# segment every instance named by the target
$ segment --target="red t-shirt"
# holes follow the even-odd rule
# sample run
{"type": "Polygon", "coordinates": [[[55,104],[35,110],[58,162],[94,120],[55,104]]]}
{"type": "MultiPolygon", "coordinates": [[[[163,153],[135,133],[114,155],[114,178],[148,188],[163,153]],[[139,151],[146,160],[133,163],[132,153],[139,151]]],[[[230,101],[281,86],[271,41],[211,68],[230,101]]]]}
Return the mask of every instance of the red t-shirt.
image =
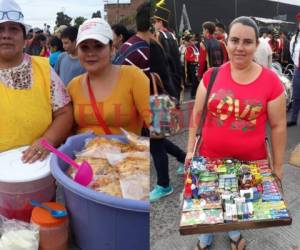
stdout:
{"type": "MultiPolygon", "coordinates": [[[[267,103],[273,100],[282,94],[284,90],[283,86],[275,73],[265,67],[256,80],[246,85],[242,85],[237,83],[232,79],[230,71],[230,63],[225,63],[220,67],[210,94],[208,105],[208,110],[202,133],[202,143],[200,147],[200,154],[207,157],[216,158],[231,157],[242,160],[256,160],[266,158],[265,139],[266,133],[267,111],[267,103]]],[[[204,85],[207,87],[213,69],[209,69],[203,76],[204,85]]]]}

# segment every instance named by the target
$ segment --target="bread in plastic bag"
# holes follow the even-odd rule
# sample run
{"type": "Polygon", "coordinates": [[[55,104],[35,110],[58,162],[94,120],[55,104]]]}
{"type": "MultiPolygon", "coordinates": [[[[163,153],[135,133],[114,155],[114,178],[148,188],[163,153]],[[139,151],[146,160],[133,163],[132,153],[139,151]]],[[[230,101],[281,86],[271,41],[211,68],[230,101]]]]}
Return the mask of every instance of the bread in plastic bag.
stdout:
{"type": "Polygon", "coordinates": [[[127,158],[131,158],[146,159],[150,160],[150,153],[148,152],[136,151],[138,152],[130,152],[115,154],[117,153],[106,153],[106,158],[110,165],[115,165],[121,162],[127,158]]]}
{"type": "Polygon", "coordinates": [[[123,198],[129,199],[140,200],[148,200],[149,196],[149,191],[150,184],[149,175],[148,175],[144,173],[135,173],[137,174],[128,175],[120,178],[120,182],[122,193],[123,198]]]}
{"type": "Polygon", "coordinates": [[[29,224],[25,222],[12,219],[10,220],[0,215],[0,232],[1,236],[0,241],[0,250],[38,250],[39,244],[39,227],[35,225],[29,224]]]}
{"type": "Polygon", "coordinates": [[[150,142],[148,137],[145,137],[139,136],[131,132],[129,132],[121,128],[122,133],[123,132],[129,143],[131,145],[137,150],[140,151],[149,151],[150,149],[150,142]]]}
{"type": "Polygon", "coordinates": [[[113,196],[122,197],[121,189],[119,179],[119,177],[114,174],[109,174],[105,175],[99,175],[95,177],[93,182],[91,183],[90,187],[96,191],[101,192],[103,192],[109,194],[113,196]]]}

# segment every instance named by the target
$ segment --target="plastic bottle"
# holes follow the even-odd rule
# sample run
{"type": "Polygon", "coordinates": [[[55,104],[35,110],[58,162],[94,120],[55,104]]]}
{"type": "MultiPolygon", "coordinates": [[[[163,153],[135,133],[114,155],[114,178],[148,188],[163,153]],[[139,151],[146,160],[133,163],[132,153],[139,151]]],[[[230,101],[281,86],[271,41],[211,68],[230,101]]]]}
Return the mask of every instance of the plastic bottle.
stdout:
{"type": "MultiPolygon", "coordinates": [[[[52,217],[49,211],[43,208],[35,207],[33,210],[31,218],[31,223],[38,225],[40,228],[40,233],[39,250],[68,250],[69,221],[67,216],[62,218],[56,218],[52,217]]],[[[54,209],[61,210],[65,210],[64,206],[58,203],[52,202],[47,202],[42,204],[44,204],[54,209]]]]}

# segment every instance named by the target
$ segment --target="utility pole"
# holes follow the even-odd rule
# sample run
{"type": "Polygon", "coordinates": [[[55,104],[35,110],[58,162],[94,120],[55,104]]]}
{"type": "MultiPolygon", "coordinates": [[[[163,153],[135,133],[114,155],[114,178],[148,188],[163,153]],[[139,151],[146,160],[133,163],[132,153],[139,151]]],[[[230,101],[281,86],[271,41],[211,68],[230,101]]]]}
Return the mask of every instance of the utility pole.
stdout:
{"type": "Polygon", "coordinates": [[[117,0],[117,17],[116,18],[118,24],[119,22],[119,0],[117,0]]]}
{"type": "Polygon", "coordinates": [[[176,4],[176,0],[173,0],[173,5],[174,13],[175,27],[176,35],[178,32],[177,19],[176,4]]]}
{"type": "Polygon", "coordinates": [[[237,0],[235,0],[235,19],[237,16],[237,0]]]}

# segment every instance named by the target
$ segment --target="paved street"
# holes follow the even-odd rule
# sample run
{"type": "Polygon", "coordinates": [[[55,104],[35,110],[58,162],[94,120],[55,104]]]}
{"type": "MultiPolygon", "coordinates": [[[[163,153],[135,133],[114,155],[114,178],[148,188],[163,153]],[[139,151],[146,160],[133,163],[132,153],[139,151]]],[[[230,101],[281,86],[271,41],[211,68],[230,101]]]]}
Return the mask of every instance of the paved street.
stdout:
{"type": "MultiPolygon", "coordinates": [[[[180,197],[183,187],[183,181],[182,176],[176,175],[177,163],[173,157],[169,156],[170,179],[174,189],[173,194],[151,205],[151,228],[150,232],[151,242],[151,250],[187,250],[194,249],[197,239],[197,235],[185,236],[180,236],[179,231],[180,207],[180,197]]],[[[285,174],[283,182],[284,196],[288,204],[288,208],[292,217],[293,221],[292,225],[288,226],[251,230],[243,230],[242,233],[247,242],[247,250],[284,250],[297,249],[298,245],[300,248],[300,215],[299,211],[300,203],[300,169],[287,164],[285,164],[285,174]]],[[[219,250],[230,249],[230,244],[226,233],[216,233],[213,244],[210,249],[215,250],[219,250]]],[[[288,128],[288,142],[286,158],[293,146],[300,142],[300,126],[288,128]]],[[[187,131],[184,132],[171,138],[173,142],[185,150],[187,139],[187,131]]],[[[156,182],[156,175],[154,167],[151,165],[151,190],[156,182]]],[[[185,113],[187,113],[187,107],[192,105],[184,105],[185,113]]]]}

